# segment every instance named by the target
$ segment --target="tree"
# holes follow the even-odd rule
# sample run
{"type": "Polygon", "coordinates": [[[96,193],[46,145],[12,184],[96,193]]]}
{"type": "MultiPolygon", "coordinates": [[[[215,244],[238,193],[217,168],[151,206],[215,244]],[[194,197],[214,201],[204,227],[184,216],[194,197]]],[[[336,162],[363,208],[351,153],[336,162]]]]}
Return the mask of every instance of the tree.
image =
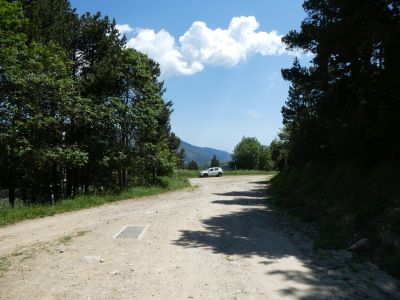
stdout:
{"type": "Polygon", "coordinates": [[[65,50],[70,60],[75,61],[77,54],[76,44],[79,33],[79,18],[76,13],[75,9],[72,9],[69,0],[21,0],[25,17],[30,21],[26,22],[24,27],[24,31],[30,41],[34,40],[37,42],[44,44],[51,42],[57,44],[65,50]]]}
{"type": "Polygon", "coordinates": [[[13,88],[13,83],[10,77],[15,77],[16,70],[14,70],[14,64],[18,64],[17,55],[18,49],[22,47],[26,41],[26,37],[21,31],[22,26],[26,20],[24,19],[21,6],[19,2],[10,2],[6,0],[0,0],[0,96],[0,186],[1,186],[9,189],[9,203],[13,208],[15,201],[15,190],[17,182],[15,178],[20,171],[21,163],[20,157],[23,157],[29,147],[28,142],[18,136],[19,129],[16,120],[17,110],[15,101],[11,97],[16,94],[13,88]]]}
{"type": "Polygon", "coordinates": [[[86,102],[78,96],[73,82],[69,76],[70,72],[70,65],[63,51],[57,45],[51,44],[44,46],[33,41],[29,46],[22,46],[18,52],[9,53],[7,59],[13,62],[3,64],[3,70],[8,79],[6,83],[7,87],[2,96],[2,107],[6,108],[7,119],[3,119],[4,125],[2,132],[2,147],[3,167],[7,169],[7,180],[10,188],[21,187],[25,190],[30,189],[31,199],[40,195],[50,201],[52,193],[55,198],[60,197],[59,184],[60,170],[65,163],[74,166],[83,166],[87,161],[87,154],[78,144],[68,144],[63,141],[63,132],[69,131],[71,118],[85,119],[74,108],[86,102]]]}
{"type": "Polygon", "coordinates": [[[220,165],[220,163],[218,159],[217,160],[215,153],[213,157],[214,158],[212,158],[210,166],[213,167],[219,167],[220,165]]]}
{"type": "Polygon", "coordinates": [[[271,143],[269,147],[271,154],[271,158],[273,162],[274,168],[277,170],[283,170],[288,164],[289,150],[290,152],[289,145],[289,133],[286,127],[283,127],[278,134],[278,138],[275,138],[271,143]]]}
{"type": "Polygon", "coordinates": [[[97,14],[93,15],[88,13],[79,18],[67,0],[34,0],[12,1],[0,0],[0,186],[9,189],[10,204],[14,206],[16,189],[20,189],[24,202],[55,201],[64,196],[70,196],[99,189],[125,189],[133,182],[132,177],[140,178],[140,183],[150,184],[157,183],[158,177],[170,175],[178,162],[178,154],[183,160],[183,152],[177,153],[181,140],[170,131],[170,115],[172,111],[172,102],[165,102],[163,98],[164,89],[158,64],[140,52],[126,48],[126,39],[120,37],[115,21],[97,14]],[[66,190],[61,191],[61,183],[66,181],[66,190]]]}
{"type": "Polygon", "coordinates": [[[52,41],[46,45],[35,41],[30,41],[22,31],[27,21],[22,15],[22,6],[17,2],[6,2],[1,4],[1,12],[0,36],[3,41],[0,56],[1,76],[0,89],[1,131],[0,149],[1,161],[0,165],[1,171],[0,185],[8,187],[10,205],[14,205],[16,188],[20,188],[24,200],[28,191],[33,201],[38,195],[42,199],[48,200],[60,197],[59,181],[62,165],[66,164],[75,165],[84,165],[87,161],[87,154],[81,147],[75,144],[66,144],[63,135],[69,128],[71,118],[86,119],[75,108],[80,106],[86,101],[78,96],[74,82],[70,77],[71,65],[63,49],[52,41]],[[9,12],[12,12],[13,20],[9,19],[9,12]],[[8,42],[4,41],[7,34],[8,42]]]}
{"type": "Polygon", "coordinates": [[[189,170],[199,170],[199,166],[198,166],[197,162],[192,160],[187,166],[186,168],[189,170]]]}
{"type": "Polygon", "coordinates": [[[271,152],[269,148],[269,147],[262,145],[260,150],[258,160],[258,164],[257,168],[261,170],[267,170],[265,171],[272,170],[274,167],[274,163],[271,156],[271,152]]]}
{"type": "Polygon", "coordinates": [[[177,154],[177,168],[180,169],[184,169],[185,161],[185,149],[181,148],[179,152],[177,154]]]}
{"type": "Polygon", "coordinates": [[[135,174],[143,180],[151,183],[155,183],[157,177],[170,175],[177,163],[177,154],[175,150],[171,145],[171,136],[169,119],[172,109],[172,102],[165,103],[162,97],[164,91],[163,82],[159,81],[160,71],[159,65],[145,55],[135,51],[138,56],[138,61],[136,65],[138,84],[133,93],[135,99],[133,107],[135,118],[135,127],[133,131],[135,142],[135,174]]]}
{"type": "MultiPolygon", "coordinates": [[[[12,47],[19,46],[23,45],[26,41],[26,35],[22,31],[23,26],[26,24],[26,19],[23,14],[21,3],[17,1],[0,0],[0,43],[1,47],[0,49],[2,52],[12,47]]],[[[7,54],[6,53],[2,53],[2,57],[7,54]]],[[[4,61],[1,62],[4,63],[4,61]]]]}
{"type": "MultiPolygon", "coordinates": [[[[282,70],[283,78],[290,82],[289,96],[282,110],[285,129],[279,139],[271,144],[272,156],[281,170],[287,164],[288,168],[273,180],[273,188],[286,207],[303,208],[302,214],[309,215],[324,227],[328,224],[344,235],[343,240],[353,235],[355,230],[371,228],[370,232],[380,232],[375,220],[384,218],[391,207],[398,207],[397,197],[398,189],[392,189],[392,177],[398,172],[400,152],[400,96],[399,89],[400,59],[400,0],[349,0],[345,1],[331,0],[306,0],[303,5],[306,15],[299,31],[293,30],[282,39],[289,49],[305,50],[313,55],[310,67],[303,68],[296,59],[291,68],[282,70]],[[350,219],[343,221],[343,214],[352,215],[350,219]]],[[[384,250],[389,247],[372,233],[368,238],[376,245],[385,244],[381,249],[374,249],[374,253],[394,254],[384,250]]]]}
{"type": "Polygon", "coordinates": [[[235,146],[232,157],[233,164],[236,168],[241,169],[246,169],[250,170],[252,169],[256,169],[258,165],[259,154],[262,148],[262,147],[258,140],[254,137],[248,137],[250,138],[243,137],[240,143],[235,146]]]}
{"type": "Polygon", "coordinates": [[[400,130],[393,130],[400,125],[400,116],[397,112],[400,108],[400,95],[397,91],[396,79],[400,66],[400,49],[393,42],[399,39],[400,17],[400,1],[369,0],[365,1],[322,1],[307,0],[303,6],[308,16],[302,23],[300,31],[292,31],[282,39],[290,50],[297,48],[313,53],[314,57],[310,68],[301,68],[296,59],[291,69],[282,70],[283,77],[292,83],[288,100],[282,111],[285,124],[290,133],[290,149],[289,162],[295,165],[303,165],[311,161],[318,163],[333,164],[355,159],[365,164],[382,159],[395,158],[400,149],[400,130]]]}

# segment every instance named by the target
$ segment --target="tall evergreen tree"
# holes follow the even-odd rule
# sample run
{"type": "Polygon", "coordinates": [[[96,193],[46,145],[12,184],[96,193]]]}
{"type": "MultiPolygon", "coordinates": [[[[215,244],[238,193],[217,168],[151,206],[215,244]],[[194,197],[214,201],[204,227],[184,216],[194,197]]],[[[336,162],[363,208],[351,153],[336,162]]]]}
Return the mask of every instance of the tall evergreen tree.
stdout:
{"type": "Polygon", "coordinates": [[[172,111],[172,103],[163,101],[164,83],[159,80],[160,70],[157,63],[135,50],[126,48],[126,38],[121,38],[114,21],[99,14],[92,15],[88,13],[79,18],[67,0],[31,0],[12,1],[0,0],[0,183],[0,187],[9,188],[11,206],[15,201],[15,191],[18,190],[25,201],[54,201],[63,196],[69,196],[98,189],[123,189],[132,184],[131,177],[136,176],[143,183],[156,183],[158,177],[171,174],[178,161],[177,149],[181,141],[170,130],[170,115],[172,111]]]}
{"type": "Polygon", "coordinates": [[[211,165],[209,166],[214,167],[219,167],[220,165],[220,163],[215,154],[214,154],[212,159],[211,160],[211,165]]]}
{"type": "Polygon", "coordinates": [[[310,160],[331,162],[340,161],[357,157],[364,162],[376,161],[383,157],[395,157],[399,151],[399,130],[394,130],[400,122],[399,115],[395,113],[399,108],[400,99],[395,87],[396,75],[399,69],[399,48],[393,45],[393,41],[399,38],[399,26],[400,22],[398,1],[371,0],[367,1],[340,1],[336,0],[322,1],[310,1],[303,2],[308,17],[303,21],[300,32],[292,31],[283,39],[290,49],[299,48],[314,53],[313,66],[307,70],[300,67],[296,60],[291,70],[283,70],[283,77],[292,82],[289,98],[283,110],[284,122],[290,131],[292,148],[290,159],[295,164],[303,164],[310,160]]]}
{"type": "Polygon", "coordinates": [[[186,168],[189,170],[199,170],[199,166],[198,166],[197,162],[192,160],[187,166],[186,168]]]}

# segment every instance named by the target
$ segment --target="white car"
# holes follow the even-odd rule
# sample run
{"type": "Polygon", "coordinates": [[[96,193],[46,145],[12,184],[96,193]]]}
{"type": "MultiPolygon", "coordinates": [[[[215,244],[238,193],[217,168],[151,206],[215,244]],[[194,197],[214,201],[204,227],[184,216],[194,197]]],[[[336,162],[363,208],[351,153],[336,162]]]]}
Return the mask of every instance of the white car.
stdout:
{"type": "Polygon", "coordinates": [[[221,177],[223,174],[223,170],[219,167],[211,167],[213,168],[209,168],[200,172],[199,177],[203,177],[214,176],[221,177]]]}

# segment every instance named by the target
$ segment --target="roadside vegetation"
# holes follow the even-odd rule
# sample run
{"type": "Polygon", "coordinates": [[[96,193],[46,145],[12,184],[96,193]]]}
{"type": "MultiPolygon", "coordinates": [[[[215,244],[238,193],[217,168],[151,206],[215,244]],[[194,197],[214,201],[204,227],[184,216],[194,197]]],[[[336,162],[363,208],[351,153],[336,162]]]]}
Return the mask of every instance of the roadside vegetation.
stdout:
{"type": "Polygon", "coordinates": [[[98,13],[79,16],[67,0],[52,1],[0,0],[0,192],[7,191],[10,206],[22,207],[16,202],[20,199],[28,206],[58,202],[85,194],[122,194],[126,191],[140,190],[139,186],[156,185],[167,176],[171,176],[174,168],[179,167],[181,159],[177,151],[181,141],[170,129],[170,116],[173,104],[164,100],[163,95],[165,88],[160,76],[160,69],[157,63],[138,51],[126,47],[126,38],[116,29],[116,21],[98,13]]]}
{"type": "Polygon", "coordinates": [[[254,170],[227,170],[225,171],[224,172],[224,176],[234,176],[239,175],[237,176],[244,175],[275,175],[279,172],[275,171],[271,170],[272,171],[254,170]]]}
{"type": "Polygon", "coordinates": [[[112,193],[108,192],[100,193],[99,192],[88,195],[81,195],[71,198],[67,198],[54,203],[54,204],[47,203],[26,205],[21,201],[17,201],[14,208],[10,207],[6,199],[0,200],[0,226],[12,224],[23,220],[55,215],[56,214],[84,209],[118,201],[143,197],[180,189],[191,186],[188,180],[188,174],[178,171],[169,177],[160,178],[157,185],[149,186],[138,186],[119,192],[112,193]]]}
{"type": "Polygon", "coordinates": [[[289,49],[305,51],[313,54],[310,66],[302,66],[297,58],[291,68],[282,70],[282,77],[291,83],[287,100],[282,110],[284,127],[274,143],[280,147],[283,159],[279,166],[282,171],[271,181],[275,203],[289,211],[319,224],[321,235],[316,245],[323,247],[345,248],[354,246],[356,252],[374,259],[394,275],[400,276],[400,191],[398,171],[400,166],[400,94],[398,90],[398,75],[400,71],[400,50],[398,46],[400,26],[400,1],[325,1],[321,2],[306,0],[303,5],[307,15],[299,31],[291,31],[283,39],[289,49]]]}
{"type": "MultiPolygon", "coordinates": [[[[239,175],[237,176],[243,175],[241,176],[250,175],[275,175],[279,172],[275,171],[271,171],[253,170],[222,170],[224,171],[224,175],[222,176],[232,176],[239,175]]],[[[190,178],[194,178],[199,177],[199,170],[190,170],[184,169],[186,170],[177,170],[176,173],[179,174],[184,177],[190,178]]]]}
{"type": "Polygon", "coordinates": [[[1,258],[0,256],[0,277],[8,270],[11,264],[9,260],[6,256],[2,256],[1,258]]]}
{"type": "Polygon", "coordinates": [[[266,171],[273,170],[275,167],[270,147],[263,145],[254,137],[243,137],[241,141],[235,146],[232,156],[232,160],[230,164],[231,169],[238,170],[253,170],[266,171]]]}

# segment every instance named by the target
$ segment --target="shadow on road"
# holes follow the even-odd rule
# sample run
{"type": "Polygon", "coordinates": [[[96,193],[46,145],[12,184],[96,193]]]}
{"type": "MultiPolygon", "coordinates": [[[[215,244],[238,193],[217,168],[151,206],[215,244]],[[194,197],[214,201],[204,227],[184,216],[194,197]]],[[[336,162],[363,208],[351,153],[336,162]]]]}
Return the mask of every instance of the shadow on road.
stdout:
{"type": "Polygon", "coordinates": [[[214,193],[213,195],[219,196],[232,197],[236,197],[235,199],[223,200],[215,200],[211,202],[217,204],[231,205],[254,206],[258,206],[264,204],[266,199],[266,192],[265,188],[258,188],[248,191],[238,191],[223,193],[214,193]]]}
{"type": "MultiPolygon", "coordinates": [[[[242,191],[213,194],[222,197],[233,197],[233,199],[220,199],[212,201],[213,204],[224,205],[238,205],[245,206],[242,210],[212,217],[208,219],[203,220],[204,230],[198,231],[185,230],[181,231],[181,237],[173,243],[186,248],[204,248],[216,253],[246,257],[258,256],[266,259],[261,264],[269,267],[265,280],[272,276],[276,276],[285,282],[281,285],[288,287],[277,291],[282,297],[289,296],[299,299],[331,299],[327,292],[328,286],[332,288],[332,284],[328,285],[321,281],[310,263],[290,240],[278,231],[275,225],[276,214],[265,205],[266,197],[265,180],[258,183],[264,186],[250,191],[242,191]],[[281,270],[272,268],[275,261],[285,257],[296,257],[310,272],[300,272],[296,270],[281,270]],[[307,291],[307,295],[293,287],[290,283],[302,283],[312,287],[307,291]]],[[[341,299],[336,295],[334,299],[341,299]]]]}
{"type": "Polygon", "coordinates": [[[266,191],[265,187],[263,188],[259,188],[248,191],[236,191],[224,193],[215,193],[212,195],[220,196],[239,197],[258,198],[264,198],[265,200],[266,195],[266,191]]]}

